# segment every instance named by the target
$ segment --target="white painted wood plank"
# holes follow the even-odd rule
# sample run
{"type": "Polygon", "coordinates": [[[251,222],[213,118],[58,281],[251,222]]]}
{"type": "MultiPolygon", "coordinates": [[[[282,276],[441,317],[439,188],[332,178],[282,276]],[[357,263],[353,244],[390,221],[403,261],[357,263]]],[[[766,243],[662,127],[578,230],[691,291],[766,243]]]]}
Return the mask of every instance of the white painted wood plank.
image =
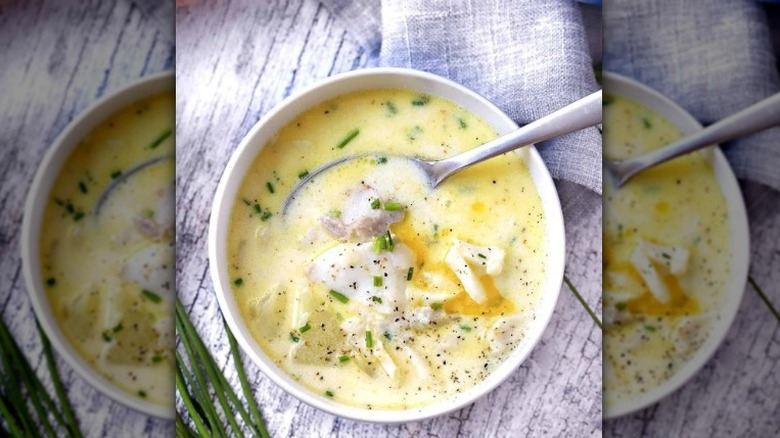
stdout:
{"type": "MultiPolygon", "coordinates": [[[[173,48],[128,0],[117,0],[84,2],[73,1],[19,2],[5,7],[0,14],[0,148],[2,154],[0,161],[0,254],[0,309],[12,332],[47,387],[51,389],[30,303],[23,282],[19,249],[19,236],[25,196],[41,158],[54,139],[68,123],[95,100],[141,76],[172,68],[173,48]]],[[[173,436],[173,423],[154,419],[126,408],[99,393],[77,375],[61,358],[57,362],[76,415],[86,436],[173,436]]]]}

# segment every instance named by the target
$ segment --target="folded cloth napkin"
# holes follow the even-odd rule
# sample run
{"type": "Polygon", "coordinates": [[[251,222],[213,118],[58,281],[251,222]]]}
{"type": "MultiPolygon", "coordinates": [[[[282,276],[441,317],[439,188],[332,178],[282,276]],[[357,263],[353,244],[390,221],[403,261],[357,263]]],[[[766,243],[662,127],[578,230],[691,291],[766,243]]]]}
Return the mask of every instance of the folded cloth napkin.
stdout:
{"type": "MultiPolygon", "coordinates": [[[[631,77],[659,91],[678,103],[704,124],[709,124],[780,91],[777,67],[772,50],[766,16],[759,3],[752,0],[643,0],[607,0],[603,7],[604,30],[604,69],[631,77]]],[[[753,180],[780,190],[780,127],[771,129],[724,145],[724,151],[739,178],[753,180]]]]}
{"type": "MultiPolygon", "coordinates": [[[[526,124],[599,89],[594,76],[581,14],[576,2],[569,0],[542,1],[532,0],[498,0],[489,2],[468,0],[325,0],[324,4],[347,24],[353,37],[368,49],[374,51],[381,45],[381,65],[418,69],[449,78],[485,96],[520,124],[526,124]]],[[[574,182],[601,193],[601,133],[595,127],[538,144],[538,149],[554,177],[574,182]]]]}

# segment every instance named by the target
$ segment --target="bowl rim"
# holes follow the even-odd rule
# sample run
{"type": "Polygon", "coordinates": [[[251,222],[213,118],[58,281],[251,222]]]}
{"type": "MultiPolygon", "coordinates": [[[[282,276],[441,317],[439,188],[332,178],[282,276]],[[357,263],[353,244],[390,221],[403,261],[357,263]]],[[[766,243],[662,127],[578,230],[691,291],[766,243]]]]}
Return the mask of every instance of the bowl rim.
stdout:
{"type": "MultiPolygon", "coordinates": [[[[747,282],[750,252],[749,243],[749,230],[745,205],[739,185],[731,167],[720,148],[715,145],[704,150],[708,157],[728,208],[729,218],[729,260],[731,271],[719,313],[720,318],[712,322],[713,329],[705,342],[696,352],[671,378],[652,390],[612,408],[608,407],[605,399],[603,414],[604,419],[611,419],[621,417],[649,407],[675,392],[693,377],[712,357],[725,338],[738,312],[747,282]]],[[[673,124],[685,135],[703,129],[702,124],[678,104],[658,91],[634,79],[613,72],[603,71],[603,82],[606,93],[632,100],[652,110],[673,124]]]]}
{"type": "Polygon", "coordinates": [[[471,90],[448,79],[430,73],[404,68],[366,68],[332,76],[286,98],[265,115],[248,131],[232,154],[221,177],[215,193],[210,217],[208,243],[210,274],[218,303],[226,322],[244,352],[269,379],[286,392],[312,407],[346,419],[372,423],[390,424],[418,421],[446,414],[474,402],[488,393],[514,373],[529,355],[545,331],[553,314],[562,285],[565,260],[565,236],[561,206],[555,186],[548,170],[534,146],[526,147],[528,166],[545,210],[548,251],[546,284],[541,293],[532,333],[483,381],[456,397],[429,405],[402,410],[369,410],[339,403],[314,394],[311,390],[293,380],[270,360],[250,334],[232,295],[227,271],[225,234],[236,193],[250,165],[270,137],[295,116],[323,101],[351,92],[365,89],[402,88],[416,90],[445,98],[481,117],[502,134],[517,128],[517,124],[488,100],[471,90]],[[471,107],[464,105],[465,100],[469,102],[471,107]]]}
{"type": "Polygon", "coordinates": [[[46,151],[39,165],[26,197],[20,242],[20,247],[25,287],[37,320],[57,352],[77,374],[99,392],[113,400],[136,411],[161,419],[174,419],[174,405],[168,408],[133,396],[109,381],[90,366],[79,354],[62,332],[53,314],[43,283],[40,267],[40,236],[43,217],[49,194],[66,161],[83,137],[114,113],[139,100],[158,93],[175,89],[174,75],[173,71],[164,71],[143,77],[99,98],[70,121],[46,151]]]}

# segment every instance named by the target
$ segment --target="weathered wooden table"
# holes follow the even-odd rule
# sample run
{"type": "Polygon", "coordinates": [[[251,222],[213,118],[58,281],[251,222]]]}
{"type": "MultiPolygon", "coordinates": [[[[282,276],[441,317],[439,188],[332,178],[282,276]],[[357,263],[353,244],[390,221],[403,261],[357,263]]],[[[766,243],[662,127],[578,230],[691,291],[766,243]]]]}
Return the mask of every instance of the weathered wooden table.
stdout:
{"type": "MultiPolygon", "coordinates": [[[[369,53],[353,41],[347,28],[315,0],[293,0],[258,2],[195,2],[177,10],[177,288],[194,324],[231,381],[237,385],[216,299],[210,278],[206,250],[209,215],[216,186],[232,151],[256,121],[286,96],[333,74],[378,65],[378,53],[369,53]]],[[[601,332],[569,289],[564,286],[552,321],[538,346],[511,378],[486,397],[460,411],[428,421],[394,426],[373,425],[349,421],[321,412],[286,394],[247,360],[247,373],[272,437],[347,436],[370,437],[387,436],[579,436],[601,436],[601,332]]],[[[600,195],[581,192],[567,183],[565,205],[579,204],[581,216],[570,221],[566,238],[569,242],[567,274],[587,301],[600,315],[601,225],[600,195]]]]}
{"type": "MultiPolygon", "coordinates": [[[[56,137],[72,119],[101,96],[114,91],[142,76],[173,68],[173,42],[151,22],[128,0],[109,0],[97,2],[83,2],[75,1],[17,2],[0,12],[0,175],[0,279],[0,313],[47,388],[52,389],[35,324],[34,315],[22,279],[19,240],[25,197],[43,155],[56,137]]],[[[96,391],[59,358],[57,363],[82,430],[88,437],[171,437],[174,432],[172,422],[155,419],[127,408],[96,391]]]]}

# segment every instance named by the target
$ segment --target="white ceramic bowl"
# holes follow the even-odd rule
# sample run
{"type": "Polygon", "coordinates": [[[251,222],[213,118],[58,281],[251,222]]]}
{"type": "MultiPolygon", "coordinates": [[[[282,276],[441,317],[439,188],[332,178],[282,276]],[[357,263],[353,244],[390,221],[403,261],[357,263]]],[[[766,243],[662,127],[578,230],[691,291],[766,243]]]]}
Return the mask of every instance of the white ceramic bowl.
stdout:
{"type": "Polygon", "coordinates": [[[565,259],[565,247],[563,221],[559,198],[548,171],[534,147],[525,148],[518,152],[526,158],[530,172],[542,200],[546,224],[547,246],[549,253],[547,263],[547,276],[535,320],[528,329],[525,343],[518,346],[499,367],[482,382],[459,396],[428,406],[405,410],[370,410],[344,405],[317,394],[296,382],[270,360],[252,337],[242,318],[231,290],[226,251],[227,234],[231,210],[239,187],[255,158],[271,137],[296,116],[319,103],[350,92],[364,89],[395,88],[413,89],[450,100],[467,109],[490,124],[502,135],[518,127],[510,118],[481,96],[453,82],[435,75],[407,69],[380,68],[356,71],[332,77],[284,101],[259,121],[245,137],[231,157],[217,189],[210,222],[209,243],[210,270],[221,310],[242,348],[264,373],[286,391],[306,403],[327,412],[346,418],[363,421],[383,423],[396,423],[421,420],[450,412],[476,400],[505,380],[523,361],[540,338],[553,312],[561,286],[565,259]]]}
{"type": "Polygon", "coordinates": [[[134,102],[161,92],[175,90],[174,73],[166,72],[146,77],[116,92],[101,98],[71,122],[57,138],[46,153],[39,167],[27,196],[22,227],[21,248],[25,284],[38,320],[55,349],[77,373],[99,391],[120,403],[141,412],[157,417],[170,419],[174,418],[173,406],[166,408],[127,393],[113,384],[93,369],[75,350],[60,329],[46,295],[40,263],[40,236],[44,211],[53,185],[68,157],[82,139],[110,115],[128,106],[134,102]]]}
{"type": "MultiPolygon", "coordinates": [[[[617,406],[605,406],[603,418],[614,418],[631,413],[652,405],[678,389],[694,375],[709,360],[725,337],[738,311],[747,281],[749,258],[749,232],[746,211],[743,198],[736,178],[724,155],[717,146],[703,150],[709,160],[726,202],[728,208],[730,248],[729,260],[731,273],[719,315],[714,322],[708,339],[688,362],[684,364],[670,380],[638,397],[617,406]]],[[[654,90],[636,81],[614,73],[604,72],[603,78],[605,92],[633,100],[649,108],[675,125],[685,135],[701,130],[701,124],[676,103],[654,90]]]]}

